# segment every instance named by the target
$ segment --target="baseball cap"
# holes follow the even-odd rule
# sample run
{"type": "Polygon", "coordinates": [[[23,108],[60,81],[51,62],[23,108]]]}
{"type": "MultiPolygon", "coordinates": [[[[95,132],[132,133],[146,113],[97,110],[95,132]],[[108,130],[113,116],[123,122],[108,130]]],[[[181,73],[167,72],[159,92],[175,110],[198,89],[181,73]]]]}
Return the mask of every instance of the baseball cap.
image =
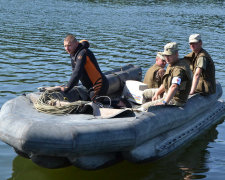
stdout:
{"type": "Polygon", "coordinates": [[[190,35],[189,39],[189,43],[196,43],[200,41],[201,39],[201,35],[199,34],[193,34],[191,35],[190,35]]]}
{"type": "Polygon", "coordinates": [[[163,52],[157,52],[157,55],[156,56],[163,60],[165,60],[165,57],[163,56],[163,52]]]}
{"type": "Polygon", "coordinates": [[[171,55],[175,54],[178,50],[178,44],[175,42],[171,42],[169,43],[164,46],[164,50],[163,55],[171,55]]]}

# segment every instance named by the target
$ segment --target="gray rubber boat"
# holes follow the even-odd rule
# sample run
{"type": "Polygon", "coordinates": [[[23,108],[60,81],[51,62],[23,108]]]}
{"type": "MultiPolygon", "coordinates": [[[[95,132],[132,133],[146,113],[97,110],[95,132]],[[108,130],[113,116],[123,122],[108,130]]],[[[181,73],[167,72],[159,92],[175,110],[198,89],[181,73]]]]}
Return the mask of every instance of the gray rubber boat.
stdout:
{"type": "MultiPolygon", "coordinates": [[[[217,90],[215,94],[206,97],[198,94],[191,96],[186,104],[184,108],[169,106],[157,106],[149,108],[148,112],[135,112],[132,114],[117,116],[113,118],[97,118],[91,114],[52,115],[38,112],[34,109],[30,98],[33,94],[32,93],[25,96],[20,96],[7,102],[2,106],[0,114],[0,139],[4,142],[13,147],[18,154],[31,159],[34,163],[47,168],[59,168],[71,165],[84,169],[96,169],[108,166],[125,159],[131,162],[140,162],[154,160],[164,156],[189,142],[215,124],[218,123],[225,114],[225,104],[222,100],[218,100],[222,94],[222,90],[221,86],[217,81],[217,90]]],[[[123,80],[114,81],[120,83],[127,79],[131,79],[138,80],[141,73],[140,69],[133,66],[119,73],[123,80]]],[[[118,78],[115,71],[106,77],[115,76],[118,78]]]]}

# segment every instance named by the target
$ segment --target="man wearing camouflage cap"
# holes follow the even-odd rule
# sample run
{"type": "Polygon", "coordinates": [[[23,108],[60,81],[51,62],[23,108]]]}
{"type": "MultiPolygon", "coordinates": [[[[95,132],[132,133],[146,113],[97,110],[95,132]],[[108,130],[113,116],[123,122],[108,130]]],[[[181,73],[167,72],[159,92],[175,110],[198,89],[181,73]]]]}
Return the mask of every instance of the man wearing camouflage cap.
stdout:
{"type": "Polygon", "coordinates": [[[191,69],[193,73],[193,80],[191,89],[190,94],[199,93],[203,95],[208,95],[212,94],[216,92],[215,69],[214,63],[211,57],[208,53],[207,51],[202,48],[202,44],[201,35],[199,34],[194,34],[190,35],[189,40],[190,47],[192,50],[192,52],[185,56],[185,59],[188,60],[191,69]]]}
{"type": "Polygon", "coordinates": [[[162,52],[158,52],[156,56],[155,64],[149,68],[145,75],[145,77],[143,83],[147,84],[148,86],[148,88],[159,88],[162,82],[162,78],[165,72],[164,66],[165,68],[166,62],[164,56],[163,57],[162,52]]]}
{"type": "Polygon", "coordinates": [[[162,52],[158,52],[156,56],[156,60],[154,65],[149,68],[145,75],[143,83],[147,84],[149,89],[146,89],[143,93],[143,97],[145,101],[150,100],[152,100],[151,99],[157,90],[161,85],[162,83],[162,79],[165,72],[165,69],[164,69],[166,65],[165,57],[163,56],[162,52]]]}
{"type": "Polygon", "coordinates": [[[178,106],[184,106],[188,98],[189,93],[191,88],[192,80],[192,73],[187,63],[183,60],[179,59],[178,50],[178,46],[176,42],[172,42],[165,45],[163,54],[165,57],[167,63],[169,64],[164,75],[162,80],[163,82],[155,94],[152,98],[152,101],[146,103],[141,106],[140,110],[144,111],[148,111],[149,106],[160,105],[166,105],[168,104],[178,106]],[[164,94],[163,98],[159,99],[159,97],[163,92],[164,94]]]}

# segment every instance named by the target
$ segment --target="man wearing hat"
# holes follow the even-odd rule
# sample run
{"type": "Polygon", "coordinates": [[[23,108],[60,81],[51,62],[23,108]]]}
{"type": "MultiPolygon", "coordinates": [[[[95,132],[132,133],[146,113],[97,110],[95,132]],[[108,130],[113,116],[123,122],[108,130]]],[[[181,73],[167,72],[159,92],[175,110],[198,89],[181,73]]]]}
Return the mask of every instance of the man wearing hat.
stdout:
{"type": "Polygon", "coordinates": [[[156,56],[156,60],[154,65],[149,68],[145,75],[145,77],[143,83],[147,84],[148,86],[148,88],[159,88],[161,84],[163,75],[164,75],[165,71],[164,66],[165,68],[166,62],[164,56],[163,57],[162,52],[158,52],[156,56]]]}
{"type": "Polygon", "coordinates": [[[192,80],[192,73],[187,63],[183,60],[179,59],[178,52],[178,46],[176,42],[172,42],[165,45],[163,54],[165,57],[166,62],[169,64],[163,77],[161,86],[159,88],[153,97],[151,102],[146,102],[148,103],[143,104],[139,110],[146,111],[147,111],[150,106],[159,105],[166,105],[168,104],[178,106],[184,106],[188,98],[189,93],[191,88],[192,80]],[[159,97],[163,92],[164,94],[163,98],[159,99],[159,97]]]}
{"type": "Polygon", "coordinates": [[[154,65],[149,68],[145,75],[145,77],[143,83],[147,84],[149,89],[145,90],[143,93],[143,98],[146,100],[144,101],[151,99],[154,94],[158,88],[159,88],[162,83],[162,78],[165,72],[165,68],[166,62],[164,56],[163,57],[162,52],[158,52],[156,56],[156,60],[154,65]],[[150,89],[152,90],[149,90],[150,89]]]}
{"type": "Polygon", "coordinates": [[[145,100],[146,101],[152,98],[155,93],[160,86],[161,86],[162,82],[162,78],[165,72],[165,68],[166,62],[164,57],[162,53],[163,52],[158,52],[156,56],[156,61],[154,65],[149,68],[145,75],[145,77],[143,83],[147,84],[149,89],[145,90],[143,93],[143,97],[145,100]]]}
{"type": "Polygon", "coordinates": [[[214,63],[211,57],[208,53],[207,51],[202,48],[202,44],[201,35],[199,34],[191,34],[189,38],[189,42],[192,52],[185,56],[185,59],[188,60],[191,69],[193,73],[193,80],[191,89],[190,94],[199,93],[203,95],[208,95],[212,94],[216,92],[215,69],[214,63]]]}

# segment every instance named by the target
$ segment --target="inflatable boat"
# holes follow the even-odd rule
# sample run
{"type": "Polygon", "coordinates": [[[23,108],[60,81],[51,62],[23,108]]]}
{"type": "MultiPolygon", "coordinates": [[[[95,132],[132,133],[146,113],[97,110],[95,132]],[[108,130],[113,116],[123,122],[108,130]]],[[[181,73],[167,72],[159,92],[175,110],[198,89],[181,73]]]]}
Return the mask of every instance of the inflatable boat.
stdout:
{"type": "MultiPolygon", "coordinates": [[[[191,96],[184,107],[164,106],[159,106],[149,107],[148,112],[132,111],[132,113],[120,113],[118,116],[101,118],[97,117],[92,114],[82,114],[54,115],[38,112],[33,106],[31,98],[34,94],[32,93],[25,96],[20,96],[8,101],[2,106],[0,114],[0,139],[4,142],[13,147],[18,154],[22,156],[30,159],[35,163],[43,167],[50,168],[60,168],[73,165],[79,168],[91,170],[106,167],[122,160],[126,160],[132,162],[141,162],[155,160],[164,156],[193,140],[197,136],[202,133],[215,124],[221,121],[225,114],[225,103],[219,99],[222,94],[222,90],[221,86],[217,81],[217,88],[216,93],[209,96],[202,96],[198,94],[191,96]]],[[[111,84],[115,84],[110,93],[114,93],[123,86],[126,80],[140,80],[141,76],[141,70],[136,67],[130,66],[123,69],[114,71],[107,74],[107,78],[111,79],[111,84]]],[[[126,112],[126,109],[121,111],[126,112]]]]}

